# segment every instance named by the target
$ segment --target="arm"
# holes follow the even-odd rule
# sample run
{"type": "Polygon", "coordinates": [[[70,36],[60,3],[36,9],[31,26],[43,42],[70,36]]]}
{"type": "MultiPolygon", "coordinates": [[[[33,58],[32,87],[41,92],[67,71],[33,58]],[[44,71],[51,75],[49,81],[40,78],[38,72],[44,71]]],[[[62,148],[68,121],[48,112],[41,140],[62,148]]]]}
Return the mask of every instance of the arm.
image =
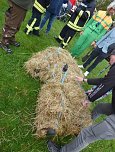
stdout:
{"type": "MultiPolygon", "coordinates": [[[[104,27],[103,30],[102,30],[100,35],[98,36],[96,40],[97,40],[97,41],[101,39],[102,36],[106,34],[107,31],[104,27]]],[[[111,25],[111,23],[109,26],[110,29],[111,25]]]]}
{"type": "Polygon", "coordinates": [[[82,16],[83,19],[87,20],[90,16],[90,11],[85,11],[82,16]]]}
{"type": "Polygon", "coordinates": [[[100,78],[92,79],[88,79],[76,76],[76,80],[80,82],[86,82],[91,85],[97,85],[101,84],[101,83],[104,78],[100,78]]]}
{"type": "Polygon", "coordinates": [[[84,28],[84,31],[91,23],[92,25],[93,20],[94,21],[92,17],[87,23],[84,28]]]}
{"type": "Polygon", "coordinates": [[[106,34],[107,30],[103,29],[101,32],[100,36],[99,34],[98,37],[97,36],[96,41],[100,40],[102,37],[102,36],[106,34]]]}
{"type": "Polygon", "coordinates": [[[101,84],[96,87],[92,92],[89,96],[88,94],[88,99],[92,102],[96,100],[102,96],[114,87],[115,87],[115,65],[114,68],[113,67],[104,79],[103,77],[101,84]]]}
{"type": "Polygon", "coordinates": [[[84,29],[84,30],[93,23],[94,19],[95,17],[96,19],[96,17],[98,13],[99,12],[95,13],[85,26],[84,29]]]}
{"type": "Polygon", "coordinates": [[[110,31],[105,34],[96,44],[99,45],[101,42],[102,41],[108,37],[112,31],[111,29],[110,31]]]}
{"type": "Polygon", "coordinates": [[[100,85],[102,82],[104,78],[96,78],[94,79],[87,79],[87,83],[91,85],[100,85]]]}

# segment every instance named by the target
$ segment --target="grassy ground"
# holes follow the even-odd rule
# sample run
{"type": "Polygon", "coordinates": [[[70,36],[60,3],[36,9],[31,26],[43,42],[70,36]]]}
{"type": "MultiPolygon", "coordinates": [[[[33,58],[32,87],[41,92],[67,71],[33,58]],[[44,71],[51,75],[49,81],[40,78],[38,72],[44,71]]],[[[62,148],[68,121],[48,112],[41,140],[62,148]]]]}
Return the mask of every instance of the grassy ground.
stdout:
{"type": "MultiPolygon", "coordinates": [[[[34,136],[34,132],[32,129],[33,123],[33,119],[35,116],[36,99],[40,89],[41,84],[39,80],[33,79],[28,75],[27,75],[23,66],[25,61],[27,61],[29,57],[31,57],[34,52],[37,52],[42,50],[49,46],[58,46],[58,44],[54,41],[53,36],[58,34],[63,26],[61,22],[57,21],[55,22],[50,34],[46,36],[43,29],[40,37],[27,36],[22,32],[27,22],[30,15],[29,11],[20,31],[17,35],[17,40],[21,42],[21,47],[16,49],[17,48],[12,47],[14,53],[11,55],[6,54],[1,48],[0,51],[0,140],[1,138],[0,152],[47,152],[46,139],[38,139],[34,136]]],[[[115,152],[115,141],[113,140],[111,141],[99,141],[93,144],[89,145],[83,152],[115,152]]],[[[4,13],[7,7],[7,1],[2,0],[0,3],[0,36],[1,38],[1,33],[4,20],[4,13]]],[[[97,76],[98,71],[104,67],[106,63],[104,62],[98,66],[90,75],[90,77],[97,76]]],[[[65,138],[61,137],[60,140],[63,144],[72,138],[65,138]]],[[[111,97],[109,96],[105,101],[110,101],[111,97]]],[[[79,58],[78,62],[81,63],[81,61],[79,58]]],[[[68,46],[72,47],[72,43],[68,46]]],[[[88,86],[83,86],[86,88],[88,86]]]]}

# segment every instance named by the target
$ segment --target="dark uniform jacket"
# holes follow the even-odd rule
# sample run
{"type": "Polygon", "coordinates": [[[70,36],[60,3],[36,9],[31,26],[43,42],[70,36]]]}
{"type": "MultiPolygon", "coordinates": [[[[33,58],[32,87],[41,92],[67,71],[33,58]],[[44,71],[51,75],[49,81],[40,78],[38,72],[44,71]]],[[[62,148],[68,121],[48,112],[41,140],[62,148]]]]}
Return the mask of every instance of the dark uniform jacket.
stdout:
{"type": "Polygon", "coordinates": [[[94,11],[96,7],[96,0],[83,0],[83,2],[86,6],[87,4],[87,8],[90,12],[90,19],[93,15],[94,11]]]}
{"type": "Polygon", "coordinates": [[[108,73],[104,78],[90,79],[87,80],[88,84],[93,85],[97,85],[97,86],[92,92],[89,96],[88,94],[88,99],[92,102],[96,100],[102,96],[109,91],[112,90],[112,105],[114,113],[115,111],[115,62],[111,67],[108,73]]]}
{"type": "Polygon", "coordinates": [[[44,13],[47,7],[50,3],[51,0],[35,0],[34,6],[40,13],[44,13]]]}
{"type": "Polygon", "coordinates": [[[91,2],[83,1],[83,2],[87,7],[87,8],[81,5],[77,7],[77,8],[73,14],[71,16],[68,23],[66,24],[72,29],[78,31],[82,31],[82,30],[84,26],[87,22],[92,16],[95,8],[95,0],[94,0],[91,2]]]}
{"type": "Polygon", "coordinates": [[[24,9],[27,10],[31,8],[32,8],[33,5],[35,0],[10,0],[13,2],[24,9]]]}
{"type": "Polygon", "coordinates": [[[68,23],[67,24],[70,28],[76,30],[77,31],[81,31],[82,29],[82,28],[88,20],[90,16],[90,11],[86,10],[86,8],[82,6],[79,6],[71,16],[68,23]]]}

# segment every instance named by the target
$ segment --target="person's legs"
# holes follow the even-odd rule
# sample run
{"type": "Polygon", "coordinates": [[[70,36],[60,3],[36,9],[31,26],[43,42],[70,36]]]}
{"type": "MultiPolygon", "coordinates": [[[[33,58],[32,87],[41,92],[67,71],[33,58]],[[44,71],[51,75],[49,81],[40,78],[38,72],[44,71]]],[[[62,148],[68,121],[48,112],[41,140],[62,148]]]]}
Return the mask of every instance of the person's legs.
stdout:
{"type": "Polygon", "coordinates": [[[40,29],[42,29],[46,22],[50,17],[50,12],[46,11],[45,15],[40,24],[40,29]]]}
{"type": "Polygon", "coordinates": [[[39,36],[39,26],[41,19],[41,17],[42,13],[38,11],[34,6],[32,9],[32,15],[29,21],[28,22],[28,23],[24,31],[27,35],[31,33],[32,32],[34,33],[32,34],[39,36]]]}
{"type": "Polygon", "coordinates": [[[55,38],[58,43],[60,43],[64,40],[65,36],[68,31],[69,28],[66,24],[61,31],[59,36],[55,38]]]}
{"type": "MultiPolygon", "coordinates": [[[[89,72],[91,72],[103,59],[105,59],[104,53],[100,52],[99,53],[99,54],[93,63],[87,70],[89,72]]],[[[87,62],[87,61],[86,60],[86,62],[87,62]]]]}
{"type": "Polygon", "coordinates": [[[49,33],[50,30],[54,21],[56,17],[56,15],[52,14],[50,14],[50,16],[49,21],[47,26],[46,33],[49,33]]]}
{"type": "Polygon", "coordinates": [[[3,29],[3,31],[2,44],[6,45],[9,44],[11,43],[9,42],[16,41],[14,40],[15,36],[15,35],[20,28],[21,24],[24,19],[26,14],[26,10],[25,10],[14,3],[10,1],[9,2],[10,7],[6,12],[6,14],[5,25],[3,29]]]}
{"type": "Polygon", "coordinates": [[[108,140],[115,139],[115,114],[108,116],[105,120],[100,123],[93,125],[90,126],[82,130],[78,136],[71,142],[68,144],[67,144],[60,149],[60,152],[78,152],[82,150],[89,145],[89,144],[94,142],[98,140],[108,140]]]}
{"type": "Polygon", "coordinates": [[[68,26],[68,30],[66,32],[64,39],[62,43],[62,47],[65,48],[74,36],[76,33],[76,31],[72,29],[69,27],[68,26]]]}
{"type": "Polygon", "coordinates": [[[100,49],[97,47],[92,51],[92,54],[91,52],[90,56],[87,61],[83,64],[84,69],[85,68],[96,58],[99,54],[100,49]]]}
{"type": "Polygon", "coordinates": [[[76,41],[74,45],[71,50],[72,56],[76,56],[77,57],[82,54],[85,50],[86,49],[88,48],[95,39],[96,36],[97,38],[97,33],[95,32],[92,33],[92,30],[89,28],[85,28],[87,29],[83,32],[82,36],[81,34],[80,36],[76,41]]]}
{"type": "Polygon", "coordinates": [[[96,105],[91,114],[92,119],[94,120],[100,116],[102,114],[109,116],[109,115],[114,114],[113,107],[112,109],[112,104],[110,103],[100,103],[96,105]]]}
{"type": "Polygon", "coordinates": [[[35,16],[37,20],[36,21],[33,27],[33,32],[31,32],[35,35],[39,36],[39,27],[41,19],[42,13],[38,11],[36,12],[36,16],[35,16]]]}
{"type": "Polygon", "coordinates": [[[27,34],[27,35],[31,33],[33,30],[33,28],[37,20],[36,17],[36,13],[37,11],[35,7],[33,7],[32,10],[32,15],[28,22],[28,24],[27,24],[25,29],[24,30],[25,34],[27,34]]]}
{"type": "Polygon", "coordinates": [[[6,12],[5,23],[3,30],[1,43],[0,44],[3,49],[9,53],[13,52],[12,51],[9,47],[9,44],[16,46],[19,46],[19,44],[20,43],[16,42],[15,37],[15,35],[20,28],[21,24],[24,19],[26,15],[26,10],[20,7],[11,1],[9,0],[9,8],[6,12]]]}
{"type": "Polygon", "coordinates": [[[67,32],[68,32],[69,28],[66,24],[61,31],[59,37],[60,41],[61,40],[63,39],[63,41],[65,37],[67,32]]]}

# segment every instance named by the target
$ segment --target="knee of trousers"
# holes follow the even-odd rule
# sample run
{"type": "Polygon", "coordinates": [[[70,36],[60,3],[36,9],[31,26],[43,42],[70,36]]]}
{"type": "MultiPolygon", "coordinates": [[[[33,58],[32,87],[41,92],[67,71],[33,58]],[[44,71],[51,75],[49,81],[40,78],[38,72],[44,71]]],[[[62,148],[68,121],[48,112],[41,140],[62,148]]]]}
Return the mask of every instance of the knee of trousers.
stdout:
{"type": "Polygon", "coordinates": [[[5,29],[4,29],[2,34],[4,38],[9,38],[14,37],[17,31],[17,29],[12,27],[10,27],[5,29]]]}
{"type": "Polygon", "coordinates": [[[91,126],[88,127],[83,129],[82,130],[80,134],[80,135],[82,138],[83,142],[87,143],[88,144],[89,144],[95,141],[95,135],[92,130],[91,128],[93,127],[91,126]]]}

